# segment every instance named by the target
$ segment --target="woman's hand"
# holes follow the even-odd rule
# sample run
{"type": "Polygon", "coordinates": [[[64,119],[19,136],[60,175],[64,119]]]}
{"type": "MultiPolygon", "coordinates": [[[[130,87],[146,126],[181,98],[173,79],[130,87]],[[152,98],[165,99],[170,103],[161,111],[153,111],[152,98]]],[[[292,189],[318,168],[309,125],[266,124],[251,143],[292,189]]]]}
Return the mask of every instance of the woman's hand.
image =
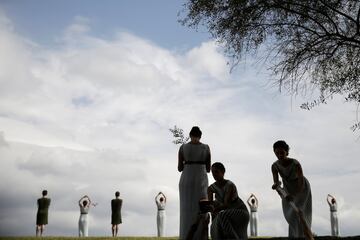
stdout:
{"type": "Polygon", "coordinates": [[[281,186],[281,182],[279,181],[275,182],[272,186],[272,190],[273,188],[274,190],[278,187],[281,186]]]}

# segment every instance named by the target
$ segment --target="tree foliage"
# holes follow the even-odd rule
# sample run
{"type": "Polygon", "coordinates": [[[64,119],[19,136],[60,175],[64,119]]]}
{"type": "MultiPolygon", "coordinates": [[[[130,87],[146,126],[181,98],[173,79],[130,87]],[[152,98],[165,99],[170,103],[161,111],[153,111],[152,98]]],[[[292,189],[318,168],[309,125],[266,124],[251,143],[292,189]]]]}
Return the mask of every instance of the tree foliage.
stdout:
{"type": "MultiPolygon", "coordinates": [[[[320,92],[319,103],[336,94],[342,94],[347,101],[354,101],[360,104],[360,0],[190,0],[184,5],[185,17],[180,21],[185,25],[192,27],[203,25],[207,27],[212,36],[225,46],[226,51],[233,59],[238,60],[242,58],[244,54],[256,52],[261,45],[265,46],[268,54],[271,58],[271,69],[276,77],[280,90],[284,89],[293,94],[301,92],[306,93],[309,89],[318,88],[320,92]]],[[[304,106],[305,109],[310,106],[304,106]]]]}
{"type": "Polygon", "coordinates": [[[175,139],[175,140],[172,141],[175,145],[180,144],[184,144],[188,142],[189,138],[190,137],[186,137],[185,138],[183,129],[179,128],[175,125],[173,129],[171,127],[169,130],[172,134],[175,139]]]}

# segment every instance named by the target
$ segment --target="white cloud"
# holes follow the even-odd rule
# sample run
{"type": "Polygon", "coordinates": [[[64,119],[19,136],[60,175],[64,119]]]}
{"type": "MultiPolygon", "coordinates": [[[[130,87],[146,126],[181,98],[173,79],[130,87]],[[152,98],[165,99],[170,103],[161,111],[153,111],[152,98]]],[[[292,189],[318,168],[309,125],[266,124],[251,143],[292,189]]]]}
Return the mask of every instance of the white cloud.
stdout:
{"type": "Polygon", "coordinates": [[[155,206],[153,198],[161,189],[169,198],[167,212],[168,216],[167,235],[178,234],[178,195],[177,186],[180,175],[176,169],[178,146],[174,146],[168,128],[176,124],[187,132],[194,125],[199,125],[203,131],[203,141],[210,145],[214,161],[225,162],[228,177],[237,184],[240,196],[245,200],[253,191],[260,199],[259,220],[260,233],[267,236],[287,235],[287,227],[282,214],[280,199],[270,188],[272,179],[270,167],[275,158],[272,152],[272,145],[275,140],[284,139],[290,143],[292,156],[299,159],[312,186],[314,210],[313,230],[319,234],[328,234],[328,208],[325,201],[326,193],[333,193],[342,201],[339,211],[343,235],[357,234],[355,223],[360,217],[359,194],[353,190],[353,183],[359,181],[357,158],[360,153],[356,136],[348,129],[354,118],[354,107],[350,104],[343,104],[339,98],[310,112],[297,109],[301,99],[295,99],[291,108],[290,99],[264,87],[267,75],[249,70],[237,71],[230,75],[226,60],[213,42],[208,42],[186,52],[178,52],[161,48],[152,42],[124,32],[118,32],[113,39],[104,39],[91,35],[90,20],[79,17],[65,31],[63,39],[56,48],[45,48],[31,44],[11,28],[11,21],[0,13],[0,51],[7,54],[0,54],[0,132],[0,189],[2,193],[0,208],[0,231],[5,234],[32,235],[36,209],[35,202],[42,189],[47,188],[53,201],[51,207],[50,224],[46,231],[52,235],[76,235],[78,212],[77,200],[84,194],[89,194],[99,205],[91,211],[90,234],[95,235],[110,235],[109,222],[109,202],[116,190],[120,190],[124,203],[124,223],[120,230],[122,235],[155,235],[155,206]],[[20,233],[14,225],[20,212],[26,226],[20,233]]]}

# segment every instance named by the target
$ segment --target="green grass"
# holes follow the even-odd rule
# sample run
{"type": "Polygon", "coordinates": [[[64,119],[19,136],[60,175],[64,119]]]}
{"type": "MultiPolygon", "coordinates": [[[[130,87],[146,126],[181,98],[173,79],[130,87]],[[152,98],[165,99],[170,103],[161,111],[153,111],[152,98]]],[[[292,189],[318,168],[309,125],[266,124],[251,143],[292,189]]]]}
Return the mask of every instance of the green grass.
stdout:
{"type": "MultiPolygon", "coordinates": [[[[119,237],[115,238],[111,237],[87,237],[81,239],[94,240],[142,240],[156,240],[154,239],[161,240],[178,240],[178,237],[119,237]]],[[[55,236],[51,237],[44,237],[38,238],[33,236],[29,237],[23,236],[25,237],[0,237],[0,240],[79,240],[79,237],[59,237],[55,236]]]]}

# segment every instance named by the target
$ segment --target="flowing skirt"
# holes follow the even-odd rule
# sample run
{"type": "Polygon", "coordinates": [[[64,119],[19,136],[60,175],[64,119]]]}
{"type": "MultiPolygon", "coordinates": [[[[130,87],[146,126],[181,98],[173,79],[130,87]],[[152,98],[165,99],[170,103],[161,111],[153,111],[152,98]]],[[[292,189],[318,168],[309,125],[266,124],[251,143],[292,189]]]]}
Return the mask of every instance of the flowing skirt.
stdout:
{"type": "Polygon", "coordinates": [[[249,221],[249,213],[247,209],[229,209],[219,212],[213,220],[211,227],[211,239],[214,240],[235,239],[248,240],[247,232],[247,228],[249,221]]]}
{"type": "Polygon", "coordinates": [[[80,214],[79,223],[78,222],[79,226],[79,237],[87,237],[88,235],[88,227],[89,223],[88,218],[88,214],[80,214]]]}
{"type": "Polygon", "coordinates": [[[166,221],[165,210],[158,210],[157,215],[157,233],[158,237],[163,237],[165,232],[165,225],[166,221]]]}
{"type": "MultiPolygon", "coordinates": [[[[311,230],[312,216],[312,198],[310,185],[307,179],[304,176],[304,190],[300,193],[297,194],[294,198],[294,202],[297,207],[302,211],[306,222],[311,230]]],[[[282,200],[283,213],[285,218],[289,225],[289,238],[304,238],[304,232],[303,227],[297,214],[286,199],[282,200]]],[[[284,189],[288,192],[290,190],[284,189]]]]}
{"type": "Polygon", "coordinates": [[[180,239],[184,240],[189,232],[192,225],[196,222],[199,211],[199,200],[202,199],[207,198],[208,179],[206,171],[205,165],[200,165],[194,164],[192,165],[185,165],[183,172],[182,172],[179,184],[180,210],[180,239]]]}
{"type": "Polygon", "coordinates": [[[331,232],[332,236],[338,236],[340,235],[339,230],[338,219],[337,212],[335,211],[331,212],[330,212],[331,228],[331,232]]]}

